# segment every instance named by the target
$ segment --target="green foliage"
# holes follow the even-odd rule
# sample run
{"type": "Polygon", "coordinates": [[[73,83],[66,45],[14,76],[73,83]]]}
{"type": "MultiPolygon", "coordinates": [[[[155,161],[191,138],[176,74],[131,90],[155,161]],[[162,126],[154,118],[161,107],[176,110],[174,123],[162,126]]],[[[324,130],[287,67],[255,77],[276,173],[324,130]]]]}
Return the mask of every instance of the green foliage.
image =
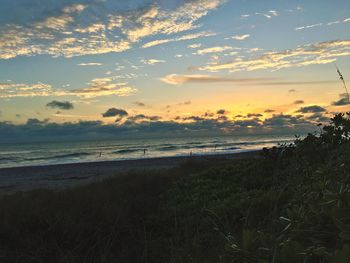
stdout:
{"type": "Polygon", "coordinates": [[[159,195],[168,187],[170,182],[177,177],[173,170],[166,174],[162,171],[139,174],[120,175],[114,178],[84,186],[59,191],[45,190],[39,190],[0,197],[0,262],[37,263],[45,262],[56,263],[63,263],[144,262],[147,241],[148,225],[146,225],[147,218],[157,214],[159,207],[159,195]]]}
{"type": "Polygon", "coordinates": [[[347,262],[350,242],[350,113],[336,115],[328,126],[324,126],[319,134],[310,134],[303,139],[297,137],[295,143],[263,150],[263,159],[241,161],[227,167],[214,169],[201,173],[181,178],[167,195],[164,210],[168,215],[167,223],[173,221],[171,236],[175,258],[174,262],[347,262]]]}

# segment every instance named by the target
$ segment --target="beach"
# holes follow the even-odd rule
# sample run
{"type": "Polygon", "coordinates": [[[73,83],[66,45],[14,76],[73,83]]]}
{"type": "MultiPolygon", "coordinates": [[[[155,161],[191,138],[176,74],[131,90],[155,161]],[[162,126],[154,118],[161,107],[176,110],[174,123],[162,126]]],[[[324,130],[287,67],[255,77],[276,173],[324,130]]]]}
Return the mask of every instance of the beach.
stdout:
{"type": "Polygon", "coordinates": [[[174,157],[148,158],[130,160],[124,160],[78,163],[50,165],[7,168],[0,169],[0,193],[11,193],[19,191],[26,191],[36,189],[59,189],[99,181],[112,176],[122,175],[135,172],[140,173],[147,171],[156,171],[177,168],[189,161],[194,161],[204,163],[210,162],[214,167],[215,164],[226,163],[235,160],[259,157],[260,151],[255,150],[237,153],[227,154],[198,155],[183,157],[184,156],[174,157]]]}

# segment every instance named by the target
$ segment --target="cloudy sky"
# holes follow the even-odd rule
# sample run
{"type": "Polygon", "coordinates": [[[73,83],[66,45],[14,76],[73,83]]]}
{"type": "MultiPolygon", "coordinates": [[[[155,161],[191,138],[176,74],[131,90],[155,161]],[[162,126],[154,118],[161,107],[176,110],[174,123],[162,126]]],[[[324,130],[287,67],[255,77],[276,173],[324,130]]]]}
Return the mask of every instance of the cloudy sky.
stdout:
{"type": "Polygon", "coordinates": [[[157,130],[178,128],[211,130],[215,128],[222,131],[276,129],[294,128],[320,122],[335,112],[343,112],[350,109],[343,85],[336,71],[337,64],[346,79],[350,79],[350,2],[346,0],[187,0],[132,0],[124,1],[102,0],[38,0],[34,1],[18,0],[2,0],[0,14],[0,132],[16,129],[18,133],[38,126],[42,128],[91,125],[97,128],[130,129],[147,124],[157,130]]]}

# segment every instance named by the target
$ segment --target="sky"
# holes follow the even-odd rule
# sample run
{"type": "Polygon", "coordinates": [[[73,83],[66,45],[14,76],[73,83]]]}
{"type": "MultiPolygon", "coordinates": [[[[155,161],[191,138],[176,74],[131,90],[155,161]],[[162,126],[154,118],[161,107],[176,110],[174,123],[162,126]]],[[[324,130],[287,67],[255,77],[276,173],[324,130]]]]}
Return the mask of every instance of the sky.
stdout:
{"type": "Polygon", "coordinates": [[[176,0],[130,0],[126,1],[104,0],[34,0],[2,0],[0,12],[0,134],[2,138],[32,137],[86,134],[102,137],[125,133],[163,134],[172,132],[223,133],[229,134],[280,133],[295,132],[325,121],[336,112],[350,111],[350,107],[344,87],[336,70],[338,66],[346,81],[350,76],[350,2],[346,0],[176,0]]]}

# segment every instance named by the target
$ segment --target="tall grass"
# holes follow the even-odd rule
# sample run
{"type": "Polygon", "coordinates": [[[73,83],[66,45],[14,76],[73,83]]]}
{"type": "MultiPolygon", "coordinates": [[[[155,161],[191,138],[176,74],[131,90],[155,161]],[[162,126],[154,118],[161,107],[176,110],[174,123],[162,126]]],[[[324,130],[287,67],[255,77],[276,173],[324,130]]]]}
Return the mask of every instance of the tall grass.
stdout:
{"type": "Polygon", "coordinates": [[[342,73],[341,73],[340,69],[336,66],[337,72],[341,81],[342,81],[344,88],[346,93],[345,93],[347,97],[348,101],[349,104],[350,102],[350,98],[348,90],[346,84],[345,80],[342,73]]]}
{"type": "Polygon", "coordinates": [[[66,263],[139,262],[163,262],[161,258],[167,258],[168,254],[164,250],[163,237],[158,232],[162,211],[161,196],[180,175],[202,171],[214,165],[223,165],[228,161],[201,161],[193,158],[176,169],[159,170],[120,175],[106,180],[64,190],[38,190],[0,196],[0,262],[21,262],[26,263],[35,262],[66,263]]]}
{"type": "Polygon", "coordinates": [[[174,262],[321,262],[349,262],[350,253],[350,115],[337,114],[332,120],[331,125],[324,126],[321,134],[310,134],[303,140],[297,139],[294,144],[265,149],[263,159],[241,161],[224,168],[211,169],[195,176],[180,178],[168,194],[165,210],[169,212],[167,222],[173,222],[171,235],[175,258],[174,262]]]}
{"type": "Polygon", "coordinates": [[[26,193],[20,193],[10,196],[2,196],[0,202],[0,262],[7,262],[98,262],[143,262],[146,256],[145,251],[147,238],[145,234],[147,218],[150,214],[156,214],[159,206],[159,195],[166,188],[176,175],[175,171],[157,172],[120,176],[90,185],[61,191],[39,190],[26,193]]]}

